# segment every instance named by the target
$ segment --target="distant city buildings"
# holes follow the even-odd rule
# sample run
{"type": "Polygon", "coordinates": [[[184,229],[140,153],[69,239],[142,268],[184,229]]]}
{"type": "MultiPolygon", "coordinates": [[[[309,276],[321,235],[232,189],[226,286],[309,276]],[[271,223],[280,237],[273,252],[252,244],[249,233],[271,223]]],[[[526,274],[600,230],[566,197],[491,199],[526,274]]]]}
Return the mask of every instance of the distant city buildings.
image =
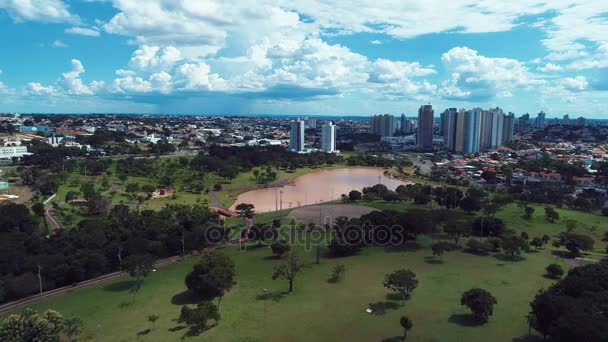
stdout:
{"type": "Polygon", "coordinates": [[[567,114],[563,116],[562,123],[563,126],[570,126],[571,122],[570,124],[570,119],[568,114],[567,114]]]}
{"type": "Polygon", "coordinates": [[[387,114],[383,115],[375,115],[372,117],[370,122],[371,126],[371,133],[383,137],[389,136],[393,136],[395,131],[395,117],[392,115],[387,114]]]}
{"type": "Polygon", "coordinates": [[[26,146],[3,146],[1,147],[0,148],[0,160],[5,161],[10,161],[14,158],[21,158],[24,156],[32,154],[28,152],[26,146]]]}
{"type": "Polygon", "coordinates": [[[434,118],[434,111],[431,105],[424,105],[420,107],[418,114],[418,122],[417,137],[416,141],[419,148],[426,150],[431,150],[433,147],[434,118]]]}
{"type": "Polygon", "coordinates": [[[332,122],[328,122],[328,123],[322,126],[321,139],[321,150],[328,153],[332,153],[336,152],[336,126],[332,122]]]}
{"type": "Polygon", "coordinates": [[[535,122],[535,125],[536,129],[544,129],[545,127],[545,122],[546,114],[542,111],[540,112],[539,112],[535,122]]]}
{"type": "Polygon", "coordinates": [[[444,121],[441,125],[442,127],[445,148],[453,152],[468,154],[473,154],[478,153],[482,150],[494,150],[513,140],[514,120],[515,122],[514,114],[505,115],[500,108],[496,108],[488,110],[484,110],[480,108],[476,108],[467,111],[462,108],[459,112],[454,108],[450,108],[443,112],[441,116],[444,121]]]}
{"type": "Polygon", "coordinates": [[[289,150],[293,152],[304,152],[305,150],[304,146],[305,131],[304,127],[306,123],[298,118],[290,123],[290,137],[289,150]]]}
{"type": "Polygon", "coordinates": [[[416,121],[412,119],[406,117],[405,114],[401,114],[400,121],[400,130],[405,134],[409,134],[413,133],[416,128],[416,121]]]}

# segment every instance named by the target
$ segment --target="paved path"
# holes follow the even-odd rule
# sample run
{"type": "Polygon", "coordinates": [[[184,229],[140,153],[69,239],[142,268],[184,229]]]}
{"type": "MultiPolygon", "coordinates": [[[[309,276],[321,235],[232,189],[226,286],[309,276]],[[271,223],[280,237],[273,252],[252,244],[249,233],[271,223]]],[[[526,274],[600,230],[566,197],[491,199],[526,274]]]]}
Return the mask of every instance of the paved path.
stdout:
{"type": "Polygon", "coordinates": [[[45,210],[45,215],[47,219],[47,222],[49,222],[54,226],[54,230],[56,231],[61,230],[63,229],[63,225],[59,219],[55,216],[54,215],[53,207],[52,206],[48,206],[45,210]]]}

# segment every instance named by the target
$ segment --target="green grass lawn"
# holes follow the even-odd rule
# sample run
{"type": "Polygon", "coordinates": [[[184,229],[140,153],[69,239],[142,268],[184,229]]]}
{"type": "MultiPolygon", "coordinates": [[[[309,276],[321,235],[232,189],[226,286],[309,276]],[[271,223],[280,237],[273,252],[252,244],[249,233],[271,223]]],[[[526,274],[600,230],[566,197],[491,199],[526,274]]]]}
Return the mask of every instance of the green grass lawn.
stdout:
{"type": "Polygon", "coordinates": [[[509,228],[519,231],[526,231],[531,238],[536,236],[541,238],[545,233],[554,239],[561,232],[566,231],[566,223],[570,220],[577,222],[577,226],[574,232],[587,235],[595,239],[594,252],[599,252],[604,253],[606,250],[606,243],[602,241],[604,235],[608,230],[608,218],[591,213],[567,209],[555,208],[561,218],[555,223],[551,223],[546,220],[544,216],[544,206],[538,205],[529,205],[536,209],[530,220],[523,218],[521,211],[516,203],[512,203],[505,206],[500,209],[496,216],[504,221],[509,228]]]}
{"type": "MultiPolygon", "coordinates": [[[[525,315],[529,309],[528,304],[540,288],[549,286],[551,282],[543,277],[544,267],[556,259],[538,253],[528,254],[525,260],[517,262],[501,261],[492,256],[481,257],[459,252],[445,254],[443,264],[435,264],[428,249],[411,252],[387,252],[380,248],[368,248],[357,256],[340,259],[323,259],[320,265],[314,264],[314,253],[301,250],[300,254],[306,266],[296,280],[294,293],[287,294],[287,281],[271,280],[272,268],[281,261],[267,257],[272,253],[266,248],[240,251],[234,246],[224,251],[234,258],[237,268],[237,286],[222,300],[220,325],[191,340],[205,341],[376,341],[400,335],[399,316],[406,313],[413,321],[415,326],[408,337],[413,341],[506,341],[527,334],[525,315]],[[488,324],[481,326],[470,326],[466,308],[460,306],[459,301],[461,293],[473,287],[482,287],[492,292],[498,300],[494,315],[488,324]],[[420,284],[404,307],[387,297],[389,293],[381,284],[385,274],[400,268],[410,268],[416,273],[420,284]],[[327,282],[332,267],[340,262],[346,265],[346,274],[342,282],[333,285],[327,282]],[[373,314],[364,313],[370,304],[378,310],[373,314]],[[263,289],[268,289],[267,299],[260,298],[263,289]]],[[[177,341],[186,331],[175,329],[180,325],[174,320],[179,316],[180,304],[188,303],[183,278],[197,258],[191,257],[177,264],[160,269],[149,276],[140,292],[132,303],[128,289],[131,281],[127,277],[108,284],[77,291],[72,294],[50,299],[33,307],[37,309],[53,308],[69,316],[74,315],[82,318],[85,324],[84,340],[94,340],[96,324],[101,324],[100,338],[104,341],[177,341]],[[161,315],[155,329],[145,334],[150,325],[145,318],[151,314],[161,315]]]]}

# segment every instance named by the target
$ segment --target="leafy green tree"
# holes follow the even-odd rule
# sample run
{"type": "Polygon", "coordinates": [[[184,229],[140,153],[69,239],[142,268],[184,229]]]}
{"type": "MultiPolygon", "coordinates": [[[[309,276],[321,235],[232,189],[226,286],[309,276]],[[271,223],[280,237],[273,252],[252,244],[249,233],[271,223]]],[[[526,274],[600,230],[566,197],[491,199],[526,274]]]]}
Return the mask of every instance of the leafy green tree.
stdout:
{"type": "Polygon", "coordinates": [[[543,240],[541,238],[535,237],[534,237],[530,243],[530,245],[534,246],[535,248],[536,249],[541,248],[544,244],[543,240]]]}
{"type": "Polygon", "coordinates": [[[559,221],[559,214],[554,208],[550,207],[545,207],[545,219],[551,223],[555,223],[558,219],[559,221]]]}
{"type": "Polygon", "coordinates": [[[301,264],[297,255],[294,251],[288,254],[288,255],[284,263],[280,265],[275,267],[273,272],[272,279],[275,280],[281,278],[286,279],[289,283],[289,292],[293,292],[293,286],[295,278],[302,268],[303,265],[301,264]]]}
{"type": "Polygon", "coordinates": [[[443,262],[443,255],[445,252],[450,250],[451,248],[450,244],[442,241],[434,244],[431,247],[433,255],[436,256],[440,257],[441,262],[443,262]]]}
{"type": "Polygon", "coordinates": [[[255,208],[253,204],[245,203],[240,203],[235,207],[237,214],[241,217],[246,218],[252,218],[255,212],[255,208]]]}
{"type": "Polygon", "coordinates": [[[507,253],[511,258],[513,260],[522,253],[520,252],[527,250],[528,244],[521,236],[508,236],[503,238],[502,247],[505,253],[507,253]]]}
{"type": "Polygon", "coordinates": [[[194,265],[193,269],[186,277],[185,282],[189,290],[200,297],[206,300],[210,300],[217,297],[218,299],[218,310],[221,303],[222,297],[236,284],[235,277],[235,265],[231,258],[220,252],[212,252],[203,256],[199,262],[194,265]]]}
{"type": "Polygon", "coordinates": [[[64,324],[64,332],[69,342],[73,341],[81,334],[82,330],[83,323],[81,319],[76,317],[71,317],[73,318],[69,318],[65,319],[64,324]]]}
{"type": "Polygon", "coordinates": [[[0,340],[8,342],[26,342],[49,341],[58,341],[60,336],[64,330],[64,318],[59,312],[52,310],[46,310],[45,312],[39,313],[29,308],[18,314],[13,314],[4,319],[0,324],[0,340]]]}
{"type": "Polygon", "coordinates": [[[346,270],[345,266],[343,264],[339,264],[333,267],[331,275],[328,281],[331,283],[335,283],[340,281],[343,277],[346,270]]]}
{"type": "Polygon", "coordinates": [[[558,279],[562,277],[565,272],[564,271],[562,267],[558,264],[550,264],[545,268],[547,276],[553,279],[558,279]]]}
{"type": "Polygon", "coordinates": [[[147,320],[152,324],[152,328],[154,329],[156,321],[161,317],[155,314],[150,314],[152,315],[148,315],[147,320]]]}
{"type": "Polygon", "coordinates": [[[399,294],[402,300],[402,305],[405,305],[405,302],[410,295],[413,290],[418,286],[418,281],[415,274],[410,270],[400,269],[386,275],[383,284],[384,287],[399,294]]]}
{"type": "Polygon", "coordinates": [[[478,322],[485,323],[487,322],[489,318],[493,313],[493,309],[497,302],[496,298],[489,292],[483,289],[479,288],[474,288],[469,290],[462,294],[461,301],[461,305],[467,306],[471,311],[474,317],[478,322]]]}
{"type": "Polygon", "coordinates": [[[273,254],[280,258],[282,255],[290,251],[291,249],[290,245],[284,240],[280,240],[278,241],[277,241],[271,245],[271,249],[273,254]]]}
{"type": "Polygon", "coordinates": [[[133,295],[133,299],[142,287],[144,280],[147,276],[153,269],[153,257],[148,254],[136,254],[128,257],[124,260],[125,269],[131,277],[135,278],[132,286],[129,292],[133,295]]]}
{"type": "Polygon", "coordinates": [[[591,237],[584,235],[574,233],[564,232],[559,234],[560,238],[559,243],[565,246],[568,250],[571,257],[577,257],[581,256],[581,251],[588,251],[592,250],[595,242],[591,237]]]}
{"type": "Polygon", "coordinates": [[[402,327],[403,331],[403,340],[406,340],[407,336],[407,332],[412,329],[413,325],[413,323],[411,319],[410,319],[406,316],[401,316],[400,319],[400,326],[402,327]]]}
{"type": "Polygon", "coordinates": [[[45,229],[48,233],[48,223],[46,217],[46,213],[45,209],[44,204],[40,202],[37,202],[32,205],[32,210],[36,216],[40,217],[43,221],[45,226],[45,229]]]}
{"type": "Polygon", "coordinates": [[[588,342],[604,342],[608,333],[608,316],[605,310],[608,306],[608,298],[605,293],[608,289],[608,261],[604,260],[597,263],[575,268],[569,271],[565,278],[558,281],[546,290],[541,290],[530,304],[531,310],[530,314],[532,327],[537,331],[547,340],[558,342],[583,341],[588,342]]]}
{"type": "Polygon", "coordinates": [[[543,243],[543,247],[545,247],[550,240],[550,237],[546,234],[544,234],[542,238],[541,237],[543,243]]]}
{"type": "Polygon", "coordinates": [[[352,202],[360,201],[362,198],[362,193],[356,190],[353,190],[349,192],[348,197],[349,201],[352,202]]]}
{"type": "Polygon", "coordinates": [[[471,233],[471,229],[469,225],[459,222],[455,222],[449,223],[444,227],[444,232],[450,235],[454,240],[454,246],[458,246],[461,238],[467,236],[471,233]]]}
{"type": "Polygon", "coordinates": [[[534,207],[526,206],[524,208],[524,218],[530,220],[532,216],[535,211],[534,207]]]}

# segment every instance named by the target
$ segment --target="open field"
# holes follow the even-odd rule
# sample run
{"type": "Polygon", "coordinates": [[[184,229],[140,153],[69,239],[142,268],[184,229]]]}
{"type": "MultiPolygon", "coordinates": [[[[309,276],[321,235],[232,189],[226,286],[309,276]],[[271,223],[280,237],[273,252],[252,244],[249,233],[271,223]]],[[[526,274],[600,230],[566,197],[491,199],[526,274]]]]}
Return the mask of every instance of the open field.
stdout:
{"type": "Polygon", "coordinates": [[[530,220],[523,218],[522,213],[515,202],[502,207],[498,212],[496,216],[504,221],[509,228],[519,231],[526,231],[530,237],[542,237],[545,233],[554,239],[561,232],[566,231],[566,225],[568,221],[575,221],[577,224],[573,232],[587,235],[595,239],[594,252],[606,252],[606,243],[601,240],[608,231],[608,218],[591,213],[567,209],[555,208],[561,218],[555,223],[551,223],[546,220],[544,216],[544,206],[531,204],[535,211],[530,220]]]}
{"type": "MultiPolygon", "coordinates": [[[[307,265],[296,280],[294,293],[286,294],[287,282],[271,279],[272,268],[281,261],[267,257],[272,253],[266,248],[240,251],[235,246],[225,250],[236,261],[238,285],[222,300],[220,325],[191,340],[210,341],[376,341],[401,335],[398,319],[404,312],[415,322],[409,338],[415,341],[507,341],[527,334],[526,314],[529,302],[540,288],[547,286],[552,282],[542,276],[544,267],[556,259],[538,253],[528,254],[525,260],[517,262],[503,261],[492,256],[481,257],[459,252],[450,252],[444,256],[445,264],[437,264],[428,250],[404,252],[387,252],[380,248],[368,248],[357,256],[339,259],[323,259],[320,265],[314,264],[314,253],[300,250],[301,258],[307,265]],[[488,324],[481,326],[472,326],[466,309],[459,304],[460,293],[472,287],[482,287],[492,292],[498,300],[494,315],[488,324]],[[410,268],[417,274],[420,284],[404,307],[394,300],[381,284],[385,274],[400,268],[410,268]],[[347,270],[344,280],[336,285],[327,282],[332,266],[343,263],[347,270]],[[370,306],[377,310],[371,315],[363,311],[370,306]],[[263,296],[263,288],[269,292],[263,296]]],[[[133,302],[128,291],[130,280],[126,278],[101,286],[82,290],[72,294],[48,300],[36,305],[36,309],[54,308],[68,316],[75,315],[85,320],[85,340],[94,340],[96,324],[101,324],[100,339],[110,341],[177,341],[186,330],[175,329],[180,325],[175,322],[182,304],[190,303],[182,281],[196,259],[192,257],[151,274],[133,302]],[[155,329],[151,330],[146,318],[150,314],[161,315],[155,329]]]]}

